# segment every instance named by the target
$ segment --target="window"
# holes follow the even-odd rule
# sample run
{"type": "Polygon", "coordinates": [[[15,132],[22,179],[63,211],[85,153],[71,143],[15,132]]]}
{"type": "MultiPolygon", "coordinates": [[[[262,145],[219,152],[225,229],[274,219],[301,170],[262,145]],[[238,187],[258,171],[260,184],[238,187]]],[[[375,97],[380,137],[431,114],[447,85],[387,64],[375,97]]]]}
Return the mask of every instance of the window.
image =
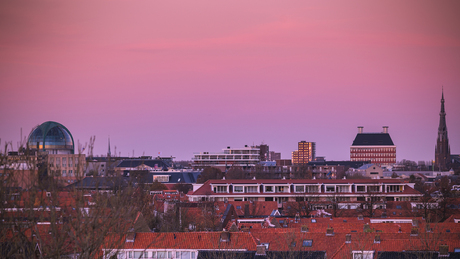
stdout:
{"type": "Polygon", "coordinates": [[[73,167],[73,159],[71,156],[69,159],[69,167],[73,167]]]}
{"type": "Polygon", "coordinates": [[[351,252],[353,253],[353,259],[372,259],[373,257],[373,253],[375,252],[371,251],[355,251],[351,252]]]}
{"type": "Polygon", "coordinates": [[[275,192],[273,190],[273,186],[265,186],[265,192],[275,192]]]}
{"type": "Polygon", "coordinates": [[[379,192],[380,191],[380,187],[378,186],[368,186],[368,191],[371,192],[379,192]]]}
{"type": "Polygon", "coordinates": [[[305,247],[312,247],[312,240],[303,240],[302,246],[305,247]]]}
{"type": "Polygon", "coordinates": [[[67,167],[67,159],[68,158],[64,157],[62,159],[62,165],[63,167],[67,167]]]}
{"type": "Polygon", "coordinates": [[[154,175],[153,177],[153,181],[164,182],[169,182],[169,175],[154,175]]]}
{"type": "Polygon", "coordinates": [[[62,170],[62,176],[65,177],[66,177],[66,170],[62,170]]]}
{"type": "Polygon", "coordinates": [[[341,193],[345,192],[349,192],[349,186],[337,186],[337,192],[343,192],[341,193]]]}
{"type": "Polygon", "coordinates": [[[234,192],[243,192],[243,186],[234,186],[234,192]]]}
{"type": "Polygon", "coordinates": [[[245,193],[253,193],[258,192],[258,186],[246,186],[245,189],[245,193]]]}
{"type": "Polygon", "coordinates": [[[312,193],[317,193],[318,191],[318,186],[307,186],[307,192],[312,193]]]}
{"type": "Polygon", "coordinates": [[[58,157],[56,157],[56,165],[57,167],[61,166],[60,158],[58,157]]]}
{"type": "Polygon", "coordinates": [[[295,192],[304,192],[305,189],[304,186],[295,186],[295,192]]]}
{"type": "Polygon", "coordinates": [[[72,176],[73,174],[73,170],[69,170],[69,176],[72,176]]]}
{"type": "Polygon", "coordinates": [[[326,192],[335,192],[335,186],[326,186],[326,192]]]}
{"type": "Polygon", "coordinates": [[[227,191],[227,186],[217,186],[215,187],[214,188],[214,192],[217,193],[226,193],[227,191]]]}
{"type": "Polygon", "coordinates": [[[356,189],[357,192],[365,192],[365,186],[357,186],[356,189]]]}

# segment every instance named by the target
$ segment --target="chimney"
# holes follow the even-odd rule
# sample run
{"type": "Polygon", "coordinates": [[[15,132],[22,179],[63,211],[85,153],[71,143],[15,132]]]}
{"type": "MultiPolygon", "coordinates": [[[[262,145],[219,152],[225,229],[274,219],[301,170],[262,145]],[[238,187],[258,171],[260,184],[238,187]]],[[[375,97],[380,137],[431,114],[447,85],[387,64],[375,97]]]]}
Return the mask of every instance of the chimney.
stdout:
{"type": "Polygon", "coordinates": [[[345,243],[351,243],[351,234],[346,234],[346,239],[345,243]]]}
{"type": "Polygon", "coordinates": [[[359,134],[363,133],[363,126],[358,126],[358,132],[359,134]]]}
{"type": "Polygon", "coordinates": [[[439,256],[448,256],[449,246],[447,245],[440,245],[439,248],[439,256]]]}
{"type": "Polygon", "coordinates": [[[383,126],[383,133],[388,133],[388,128],[390,127],[386,126],[383,126]]]}
{"type": "Polygon", "coordinates": [[[266,246],[262,244],[263,245],[257,245],[256,250],[256,255],[261,255],[265,256],[266,254],[266,246]]]}
{"type": "Polygon", "coordinates": [[[374,243],[380,243],[380,235],[376,235],[374,241],[374,243]]]}

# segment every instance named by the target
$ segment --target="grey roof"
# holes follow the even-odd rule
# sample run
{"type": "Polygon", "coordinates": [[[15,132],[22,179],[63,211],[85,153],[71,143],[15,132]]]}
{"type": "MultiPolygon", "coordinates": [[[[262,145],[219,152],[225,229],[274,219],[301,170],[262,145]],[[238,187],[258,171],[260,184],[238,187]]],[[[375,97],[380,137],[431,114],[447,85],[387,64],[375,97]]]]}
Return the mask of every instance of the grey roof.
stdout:
{"type": "Polygon", "coordinates": [[[358,133],[352,144],[354,146],[393,146],[394,144],[389,134],[387,133],[358,133]]]}
{"type": "Polygon", "coordinates": [[[127,159],[122,161],[116,166],[119,168],[134,168],[139,166],[143,164],[150,167],[154,168],[156,165],[158,168],[162,168],[166,170],[167,168],[171,166],[168,161],[156,159],[127,159]]]}
{"type": "Polygon", "coordinates": [[[354,168],[358,168],[369,162],[366,161],[313,161],[308,163],[309,166],[326,166],[324,165],[331,166],[348,166],[354,168]]]}
{"type": "Polygon", "coordinates": [[[128,181],[126,178],[122,177],[86,177],[81,180],[73,184],[67,186],[66,188],[73,188],[82,189],[93,190],[97,189],[102,190],[110,189],[121,188],[128,186],[128,181]]]}
{"type": "Polygon", "coordinates": [[[155,181],[153,181],[154,175],[169,175],[169,182],[162,182],[165,184],[169,184],[184,183],[189,184],[196,183],[197,179],[201,172],[153,172],[153,173],[146,171],[127,171],[124,173],[130,173],[130,177],[133,178],[137,178],[134,181],[138,183],[142,183],[151,184],[155,181]],[[134,176],[136,175],[137,177],[134,176]]]}

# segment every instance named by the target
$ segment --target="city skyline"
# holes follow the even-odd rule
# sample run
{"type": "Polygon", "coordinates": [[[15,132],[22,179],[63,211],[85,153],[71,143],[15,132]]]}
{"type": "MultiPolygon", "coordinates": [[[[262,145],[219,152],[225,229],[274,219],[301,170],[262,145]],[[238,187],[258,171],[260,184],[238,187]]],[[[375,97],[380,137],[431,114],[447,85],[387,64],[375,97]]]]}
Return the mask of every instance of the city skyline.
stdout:
{"type": "Polygon", "coordinates": [[[359,126],[364,126],[364,132],[382,132],[382,126],[389,126],[389,133],[397,148],[396,160],[434,160],[443,86],[446,118],[451,154],[460,154],[460,102],[460,31],[458,31],[460,2],[415,1],[355,2],[249,2],[239,1],[220,3],[205,1],[166,3],[150,1],[98,1],[0,2],[0,72],[1,144],[11,140],[15,150],[21,134],[26,138],[34,127],[46,121],[56,121],[67,127],[77,142],[88,143],[91,136],[96,136],[94,155],[106,155],[109,136],[112,152],[126,156],[156,155],[173,156],[180,160],[190,160],[194,152],[219,151],[229,146],[236,148],[264,143],[270,145],[270,151],[281,152],[282,159],[290,159],[299,141],[316,142],[316,156],[325,156],[327,160],[350,160],[350,148],[359,126]]]}

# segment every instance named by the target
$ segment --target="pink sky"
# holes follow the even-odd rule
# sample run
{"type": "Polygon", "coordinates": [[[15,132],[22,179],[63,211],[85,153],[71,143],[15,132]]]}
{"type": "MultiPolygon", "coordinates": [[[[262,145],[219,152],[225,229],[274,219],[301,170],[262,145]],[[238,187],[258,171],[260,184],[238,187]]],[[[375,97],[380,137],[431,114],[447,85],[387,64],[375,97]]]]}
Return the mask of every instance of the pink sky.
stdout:
{"type": "Polygon", "coordinates": [[[364,132],[379,132],[385,124],[397,148],[397,160],[433,160],[439,118],[441,87],[444,86],[448,129],[452,154],[460,154],[460,1],[288,1],[136,1],[69,0],[21,1],[0,1],[0,105],[0,137],[3,143],[11,140],[15,149],[20,138],[20,128],[26,136],[34,126],[49,120],[60,122],[72,132],[75,141],[88,142],[91,135],[96,136],[95,155],[107,153],[107,138],[111,137],[112,153],[115,145],[122,156],[156,155],[175,156],[179,160],[190,160],[194,152],[219,151],[227,146],[240,147],[264,142],[274,151],[282,152],[282,158],[289,158],[300,140],[317,142],[317,156],[326,156],[326,160],[348,160],[350,146],[357,132],[357,126],[364,126],[364,132]]]}

